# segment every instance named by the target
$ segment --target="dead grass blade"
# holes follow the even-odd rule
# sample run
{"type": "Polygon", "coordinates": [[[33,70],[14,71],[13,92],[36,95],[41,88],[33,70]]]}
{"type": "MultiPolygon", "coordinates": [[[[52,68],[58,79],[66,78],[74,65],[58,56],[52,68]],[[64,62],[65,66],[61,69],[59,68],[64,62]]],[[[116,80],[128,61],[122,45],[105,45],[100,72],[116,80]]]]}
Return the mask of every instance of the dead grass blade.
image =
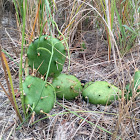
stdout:
{"type": "Polygon", "coordinates": [[[12,79],[10,71],[8,64],[8,63],[4,54],[1,50],[1,45],[0,48],[0,55],[2,63],[3,69],[4,69],[5,77],[7,83],[9,94],[9,96],[7,96],[9,99],[16,112],[17,116],[18,116],[20,121],[22,122],[22,118],[19,112],[18,106],[16,102],[14,90],[13,86],[12,79]],[[8,77],[7,75],[8,73],[8,77]]]}

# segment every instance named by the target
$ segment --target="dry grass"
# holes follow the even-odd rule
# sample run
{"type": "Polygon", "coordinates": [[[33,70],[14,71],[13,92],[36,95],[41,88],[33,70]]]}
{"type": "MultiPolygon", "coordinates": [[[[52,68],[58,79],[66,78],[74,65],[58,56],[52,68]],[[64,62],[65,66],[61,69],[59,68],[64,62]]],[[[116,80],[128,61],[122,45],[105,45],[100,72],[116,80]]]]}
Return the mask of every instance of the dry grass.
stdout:
{"type": "MultiPolygon", "coordinates": [[[[31,117],[28,122],[24,123],[23,127],[18,130],[15,130],[20,124],[10,103],[4,94],[3,90],[0,88],[0,135],[2,140],[15,139],[33,140],[37,139],[54,140],[101,140],[99,139],[108,140],[113,140],[117,139],[128,140],[138,140],[140,136],[140,97],[135,98],[136,94],[134,91],[133,96],[127,103],[125,100],[121,99],[108,106],[94,105],[84,102],[80,96],[75,101],[57,100],[62,106],[56,104],[55,108],[52,110],[47,118],[40,121],[31,126],[30,125],[33,120],[37,121],[47,115],[41,116],[36,115],[31,117]]],[[[111,55],[111,60],[108,62],[108,54],[107,41],[104,37],[104,28],[101,27],[97,29],[95,22],[98,17],[97,15],[89,16],[88,25],[85,21],[88,14],[91,9],[82,4],[82,9],[77,12],[77,16],[74,15],[81,3],[73,0],[66,1],[66,0],[56,1],[58,10],[53,17],[58,24],[61,31],[67,38],[68,36],[71,58],[71,64],[69,73],[77,76],[81,80],[83,79],[88,81],[95,80],[93,81],[104,80],[119,87],[123,90],[127,83],[131,82],[135,69],[140,67],[140,50],[139,46],[134,47],[129,53],[120,58],[117,48],[115,48],[112,53],[116,56],[111,55]],[[86,48],[84,51],[80,51],[82,42],[86,43],[86,48]],[[74,7],[75,3],[79,6],[74,7]]],[[[18,67],[15,63],[19,63],[21,40],[21,34],[20,27],[15,26],[16,22],[15,16],[11,14],[9,19],[9,12],[5,12],[2,19],[2,26],[0,29],[1,33],[0,34],[1,40],[0,44],[10,57],[8,57],[7,57],[13,78],[16,93],[18,94],[19,89],[18,80],[18,67]],[[14,61],[9,58],[13,58],[14,61]]],[[[33,29],[34,21],[38,6],[37,7],[36,1],[30,1],[30,9],[27,14],[26,27],[26,38],[27,42],[30,42],[31,33],[33,29]],[[36,6],[33,10],[34,3],[36,6]]],[[[0,67],[0,80],[6,89],[6,83],[2,67],[0,67]]],[[[33,37],[39,36],[39,27],[37,22],[33,37]]],[[[68,59],[65,64],[63,72],[67,72],[68,59]]],[[[48,28],[47,25],[44,29],[44,33],[48,33],[48,28]]],[[[19,96],[17,100],[21,109],[19,96]]],[[[53,35],[57,35],[56,30],[53,35]]]]}

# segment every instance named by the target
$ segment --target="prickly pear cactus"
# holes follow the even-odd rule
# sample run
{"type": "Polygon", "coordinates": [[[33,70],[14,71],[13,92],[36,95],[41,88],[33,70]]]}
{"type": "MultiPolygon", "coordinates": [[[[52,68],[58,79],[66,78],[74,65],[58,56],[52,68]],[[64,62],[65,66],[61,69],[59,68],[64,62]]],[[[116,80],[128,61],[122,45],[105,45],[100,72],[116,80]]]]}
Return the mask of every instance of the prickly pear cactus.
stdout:
{"type": "Polygon", "coordinates": [[[56,92],[56,96],[61,99],[63,99],[63,97],[68,100],[71,100],[78,96],[80,92],[81,93],[82,92],[82,88],[81,83],[76,77],[72,75],[61,74],[56,78],[54,79],[52,84],[54,87],[56,92]]]}
{"type": "Polygon", "coordinates": [[[130,84],[126,85],[125,89],[126,89],[125,95],[124,95],[126,100],[130,100],[130,99],[132,96],[132,86],[133,85],[130,84]]]}
{"type": "Polygon", "coordinates": [[[33,70],[33,68],[38,69],[39,72],[43,75],[47,73],[49,63],[51,55],[52,53],[52,59],[49,72],[49,76],[54,77],[58,76],[61,72],[65,61],[65,57],[66,53],[65,49],[61,41],[60,41],[56,38],[51,37],[47,35],[44,35],[37,39],[29,45],[27,52],[27,56],[29,60],[29,65],[33,70]],[[52,47],[53,49],[53,55],[52,52],[52,47]]]}
{"type": "Polygon", "coordinates": [[[92,84],[94,83],[91,81],[89,82],[88,82],[84,85],[84,89],[91,85],[92,84]]]}
{"type": "Polygon", "coordinates": [[[132,96],[133,91],[140,92],[140,71],[138,70],[136,70],[134,75],[134,79],[132,83],[127,85],[126,84],[126,89],[125,98],[129,100],[131,98],[129,97],[133,97],[132,96]]]}
{"type": "Polygon", "coordinates": [[[108,82],[102,81],[97,81],[91,84],[91,82],[86,84],[83,90],[82,95],[86,101],[90,102],[88,103],[96,104],[100,104],[104,105],[109,104],[113,101],[119,97],[117,96],[121,96],[121,90],[120,90],[116,87],[114,85],[110,85],[108,82]]]}
{"type": "Polygon", "coordinates": [[[42,113],[40,112],[42,111],[46,113],[49,113],[52,108],[53,108],[55,99],[54,90],[50,85],[46,84],[46,86],[43,88],[43,87],[44,83],[44,81],[36,77],[28,76],[27,76],[23,84],[23,88],[25,96],[25,103],[26,107],[31,109],[32,107],[32,111],[33,110],[38,114],[42,113]],[[42,87],[43,89],[42,91],[42,87]]]}
{"type": "Polygon", "coordinates": [[[137,69],[134,75],[134,89],[138,92],[140,92],[140,71],[138,70],[137,69]]]}

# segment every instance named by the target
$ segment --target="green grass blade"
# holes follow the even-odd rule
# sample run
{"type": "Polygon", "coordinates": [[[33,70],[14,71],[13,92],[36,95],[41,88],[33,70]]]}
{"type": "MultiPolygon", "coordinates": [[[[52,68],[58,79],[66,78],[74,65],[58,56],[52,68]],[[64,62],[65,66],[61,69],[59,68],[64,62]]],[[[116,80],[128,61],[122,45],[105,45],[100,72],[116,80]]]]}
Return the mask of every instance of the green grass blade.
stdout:
{"type": "Polygon", "coordinates": [[[131,32],[137,35],[138,33],[137,32],[133,30],[129,27],[126,25],[121,25],[131,32]]]}
{"type": "Polygon", "coordinates": [[[16,12],[19,25],[21,25],[20,21],[19,14],[16,1],[14,0],[13,1],[15,8],[16,12]]]}
{"type": "Polygon", "coordinates": [[[115,0],[112,0],[111,3],[111,31],[113,29],[113,25],[114,17],[115,5],[115,0]]]}
{"type": "Polygon", "coordinates": [[[25,39],[24,38],[25,34],[25,30],[26,18],[26,14],[27,0],[25,0],[25,6],[24,4],[25,8],[24,6],[23,19],[23,23],[22,34],[22,38],[21,53],[20,59],[19,72],[19,85],[21,96],[22,108],[25,116],[26,118],[26,113],[24,103],[24,97],[23,92],[22,79],[23,79],[22,76],[22,66],[23,60],[22,62],[23,56],[23,47],[25,39]]]}
{"type": "MultiPolygon", "coordinates": [[[[90,121],[89,121],[82,117],[78,115],[75,111],[71,111],[58,102],[57,103],[57,104],[64,108],[68,111],[81,119],[86,121],[88,123],[94,126],[96,125],[90,121]]],[[[104,128],[97,125],[96,126],[97,128],[111,135],[113,135],[113,133],[109,131],[104,128]]]]}
{"type": "Polygon", "coordinates": [[[120,35],[120,38],[121,48],[123,48],[121,47],[125,45],[121,43],[125,42],[125,33],[122,25],[122,21],[116,6],[116,2],[115,4],[115,11],[118,19],[119,25],[120,30],[122,37],[120,35]]]}

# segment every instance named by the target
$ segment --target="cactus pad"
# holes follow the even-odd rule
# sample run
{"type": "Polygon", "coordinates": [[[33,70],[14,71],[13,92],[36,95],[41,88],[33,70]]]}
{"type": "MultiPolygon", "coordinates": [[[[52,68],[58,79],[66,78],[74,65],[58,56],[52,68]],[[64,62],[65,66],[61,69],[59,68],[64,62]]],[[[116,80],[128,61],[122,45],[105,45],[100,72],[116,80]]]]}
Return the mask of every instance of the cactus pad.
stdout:
{"type": "Polygon", "coordinates": [[[118,95],[121,96],[121,90],[120,90],[116,87],[114,85],[110,85],[108,82],[102,81],[97,81],[91,84],[91,82],[86,84],[83,90],[82,95],[86,101],[90,102],[88,103],[96,104],[100,104],[104,105],[109,104],[113,101],[118,98],[118,95]]]}
{"type": "Polygon", "coordinates": [[[140,71],[138,70],[137,69],[134,75],[134,87],[137,92],[140,92],[140,71]]]}
{"type": "Polygon", "coordinates": [[[79,95],[80,92],[81,94],[82,88],[81,83],[76,77],[72,75],[61,74],[56,78],[55,78],[52,84],[54,87],[56,91],[56,94],[58,98],[63,99],[63,97],[68,100],[72,100],[73,99],[79,95]]]}
{"type": "Polygon", "coordinates": [[[46,113],[49,113],[52,108],[53,108],[54,104],[55,97],[53,88],[50,85],[46,84],[46,85],[43,89],[44,83],[44,81],[36,77],[28,76],[27,76],[23,84],[23,88],[25,96],[25,103],[26,107],[30,106],[32,109],[33,110],[38,114],[42,113],[40,112],[41,110],[46,113]]]}
{"type": "Polygon", "coordinates": [[[138,70],[136,70],[134,75],[134,79],[133,83],[127,85],[126,88],[126,94],[125,95],[126,99],[128,99],[129,100],[131,96],[132,98],[132,95],[133,91],[140,92],[140,71],[138,70]]]}
{"type": "Polygon", "coordinates": [[[126,100],[130,100],[130,97],[132,97],[132,87],[131,89],[132,85],[131,84],[127,84],[129,85],[126,85],[125,90],[126,90],[125,95],[124,95],[126,100]]]}
{"type": "Polygon", "coordinates": [[[47,73],[49,63],[51,55],[52,53],[52,59],[49,72],[49,76],[55,77],[59,75],[61,73],[65,60],[65,56],[66,52],[64,47],[62,43],[62,42],[55,38],[51,37],[47,35],[44,35],[37,39],[29,45],[29,47],[27,51],[27,56],[29,60],[29,65],[33,70],[33,68],[38,69],[39,72],[43,75],[47,73]],[[52,52],[52,47],[53,49],[53,55],[52,52]]]}

